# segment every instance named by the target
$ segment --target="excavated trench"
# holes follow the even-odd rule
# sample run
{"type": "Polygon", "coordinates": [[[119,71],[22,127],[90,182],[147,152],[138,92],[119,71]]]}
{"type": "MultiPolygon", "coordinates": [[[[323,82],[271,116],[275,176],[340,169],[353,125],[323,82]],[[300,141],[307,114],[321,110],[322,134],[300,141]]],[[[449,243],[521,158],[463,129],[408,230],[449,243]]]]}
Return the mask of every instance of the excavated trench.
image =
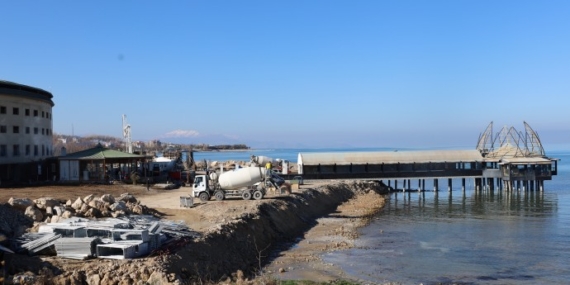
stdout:
{"type": "Polygon", "coordinates": [[[215,230],[208,233],[201,239],[191,243],[179,249],[175,253],[164,257],[163,264],[164,271],[176,275],[177,279],[186,282],[197,279],[217,282],[229,278],[231,273],[241,271],[248,275],[258,273],[262,266],[270,261],[268,257],[271,250],[278,250],[280,244],[291,242],[315,225],[315,220],[332,212],[341,204],[358,195],[373,191],[379,194],[388,194],[388,188],[380,182],[372,181],[352,181],[335,183],[322,186],[315,189],[310,189],[283,198],[275,199],[259,205],[256,212],[245,214],[240,218],[222,225],[215,230]]]}

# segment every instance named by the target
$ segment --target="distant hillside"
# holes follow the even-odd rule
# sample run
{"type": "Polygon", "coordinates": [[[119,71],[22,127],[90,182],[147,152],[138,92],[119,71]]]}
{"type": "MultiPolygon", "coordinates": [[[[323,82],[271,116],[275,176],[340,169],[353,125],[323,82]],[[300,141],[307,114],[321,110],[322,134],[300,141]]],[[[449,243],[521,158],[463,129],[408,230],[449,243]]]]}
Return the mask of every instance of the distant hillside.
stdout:
{"type": "MultiPolygon", "coordinates": [[[[62,147],[65,147],[67,153],[71,153],[95,147],[99,143],[105,147],[118,150],[125,151],[126,149],[124,139],[115,137],[99,135],[92,135],[83,137],[66,135],[54,133],[53,136],[53,143],[54,155],[59,156],[61,153],[62,147]]],[[[132,142],[134,152],[143,153],[168,152],[176,150],[212,151],[227,150],[246,150],[251,148],[244,144],[209,145],[207,144],[184,144],[164,142],[155,140],[147,142],[137,141],[132,142]]]]}

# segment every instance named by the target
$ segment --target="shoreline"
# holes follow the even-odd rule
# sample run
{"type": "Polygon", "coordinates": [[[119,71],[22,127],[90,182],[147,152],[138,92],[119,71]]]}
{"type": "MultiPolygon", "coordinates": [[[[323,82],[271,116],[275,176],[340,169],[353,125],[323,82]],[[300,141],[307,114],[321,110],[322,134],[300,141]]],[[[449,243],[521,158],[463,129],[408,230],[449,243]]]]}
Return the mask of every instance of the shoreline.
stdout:
{"type": "Polygon", "coordinates": [[[386,198],[382,195],[374,192],[360,194],[338,206],[337,210],[316,220],[317,224],[306,232],[303,237],[288,250],[282,252],[265,267],[267,273],[280,280],[308,280],[320,282],[326,282],[341,279],[353,279],[334,264],[325,263],[321,256],[327,253],[342,250],[347,250],[355,246],[355,241],[359,236],[359,230],[369,224],[371,218],[384,208],[386,198]]]}
{"type": "Polygon", "coordinates": [[[191,150],[196,153],[197,152],[241,152],[252,151],[256,151],[253,149],[223,149],[219,150],[191,150]]]}

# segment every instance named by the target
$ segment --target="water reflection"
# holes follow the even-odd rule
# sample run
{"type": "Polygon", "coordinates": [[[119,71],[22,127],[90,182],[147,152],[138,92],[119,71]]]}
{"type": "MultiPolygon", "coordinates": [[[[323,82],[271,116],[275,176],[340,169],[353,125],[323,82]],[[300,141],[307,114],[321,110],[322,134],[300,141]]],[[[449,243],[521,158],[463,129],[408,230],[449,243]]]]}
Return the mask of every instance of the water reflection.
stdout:
{"type": "MultiPolygon", "coordinates": [[[[534,284],[538,283],[565,284],[570,280],[570,269],[566,266],[570,261],[570,255],[562,254],[570,250],[569,240],[570,234],[567,210],[559,210],[559,193],[543,191],[459,191],[393,193],[384,208],[371,225],[361,231],[361,236],[353,249],[328,253],[323,256],[325,261],[338,265],[351,276],[374,283],[399,282],[406,284],[464,283],[473,284],[534,284]]],[[[569,208],[567,202],[563,202],[563,208],[569,208]]]]}
{"type": "Polygon", "coordinates": [[[393,193],[382,214],[383,215],[416,215],[434,217],[459,218],[463,217],[482,218],[491,218],[495,215],[510,216],[525,216],[529,217],[546,216],[550,216],[557,212],[557,196],[551,194],[545,195],[544,191],[507,191],[491,190],[489,191],[478,191],[434,192],[419,192],[393,193]]]}

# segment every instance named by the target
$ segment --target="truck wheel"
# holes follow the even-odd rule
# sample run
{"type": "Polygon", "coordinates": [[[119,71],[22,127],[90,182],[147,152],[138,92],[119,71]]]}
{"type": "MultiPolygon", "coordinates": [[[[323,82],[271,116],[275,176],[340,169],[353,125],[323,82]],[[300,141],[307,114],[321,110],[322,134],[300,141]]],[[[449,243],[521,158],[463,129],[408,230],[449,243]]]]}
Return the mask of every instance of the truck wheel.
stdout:
{"type": "Polygon", "coordinates": [[[218,201],[222,201],[224,198],[224,192],[222,191],[216,191],[214,194],[215,199],[218,201]]]}
{"type": "Polygon", "coordinates": [[[246,191],[242,193],[242,196],[243,200],[249,200],[253,197],[252,196],[251,192],[247,191],[246,191]]]}
{"type": "Polygon", "coordinates": [[[263,193],[260,191],[258,190],[253,193],[253,198],[257,200],[261,200],[263,197],[263,193]]]}
{"type": "Polygon", "coordinates": [[[205,202],[207,202],[210,198],[211,197],[207,194],[209,193],[203,192],[199,194],[199,197],[200,201],[205,202]]]}

